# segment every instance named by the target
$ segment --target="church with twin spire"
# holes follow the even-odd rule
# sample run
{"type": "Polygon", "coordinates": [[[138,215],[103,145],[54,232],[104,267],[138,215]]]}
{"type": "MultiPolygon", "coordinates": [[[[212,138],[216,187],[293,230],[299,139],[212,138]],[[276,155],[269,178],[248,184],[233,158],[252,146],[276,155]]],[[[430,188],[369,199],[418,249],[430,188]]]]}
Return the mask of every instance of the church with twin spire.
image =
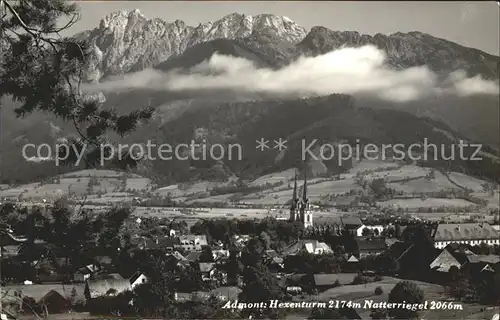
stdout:
{"type": "Polygon", "coordinates": [[[313,226],[313,215],[310,209],[310,205],[309,200],[307,194],[307,180],[305,172],[304,174],[304,181],[302,193],[302,197],[300,199],[297,193],[297,174],[295,174],[294,184],[293,195],[292,201],[290,209],[290,216],[289,221],[292,222],[300,221],[303,225],[305,229],[313,226]]]}

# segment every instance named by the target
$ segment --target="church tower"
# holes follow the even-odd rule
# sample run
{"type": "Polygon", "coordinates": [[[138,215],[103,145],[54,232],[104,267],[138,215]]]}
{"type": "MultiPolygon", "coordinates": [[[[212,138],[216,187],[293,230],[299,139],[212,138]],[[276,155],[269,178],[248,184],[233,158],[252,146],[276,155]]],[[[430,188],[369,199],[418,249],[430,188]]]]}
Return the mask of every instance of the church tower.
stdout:
{"type": "Polygon", "coordinates": [[[300,202],[300,209],[299,207],[300,215],[300,221],[304,224],[304,228],[312,227],[313,225],[313,217],[312,213],[310,209],[309,200],[307,194],[307,177],[305,172],[304,175],[304,181],[302,198],[300,202]]]}
{"type": "Polygon", "coordinates": [[[295,171],[294,183],[293,196],[291,205],[290,210],[290,215],[289,220],[292,222],[296,221],[300,219],[298,206],[299,204],[299,200],[297,196],[297,174],[295,171]]]}

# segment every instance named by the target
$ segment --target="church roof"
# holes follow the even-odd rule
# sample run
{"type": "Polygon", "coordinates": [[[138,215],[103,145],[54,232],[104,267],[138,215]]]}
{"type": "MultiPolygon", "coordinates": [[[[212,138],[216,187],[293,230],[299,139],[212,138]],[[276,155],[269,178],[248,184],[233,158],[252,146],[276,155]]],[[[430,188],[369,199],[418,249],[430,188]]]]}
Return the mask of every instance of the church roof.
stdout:
{"type": "Polygon", "coordinates": [[[336,213],[326,213],[319,215],[315,216],[313,221],[315,225],[337,225],[341,227],[357,227],[362,225],[360,218],[356,215],[348,215],[342,216],[336,213]]]}
{"type": "Polygon", "coordinates": [[[315,225],[337,225],[342,226],[342,222],[340,218],[340,216],[332,214],[326,214],[328,215],[323,215],[314,217],[314,221],[313,219],[315,225]]]}
{"type": "Polygon", "coordinates": [[[341,217],[342,224],[345,226],[355,226],[357,227],[362,225],[361,219],[356,215],[347,215],[349,216],[345,216],[341,217]]]}

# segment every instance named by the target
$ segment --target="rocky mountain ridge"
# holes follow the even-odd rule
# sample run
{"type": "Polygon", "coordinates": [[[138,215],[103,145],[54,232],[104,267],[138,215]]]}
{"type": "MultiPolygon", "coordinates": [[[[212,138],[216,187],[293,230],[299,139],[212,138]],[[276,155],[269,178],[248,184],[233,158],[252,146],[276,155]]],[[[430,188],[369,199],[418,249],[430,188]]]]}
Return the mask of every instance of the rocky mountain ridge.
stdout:
{"type": "Polygon", "coordinates": [[[314,27],[309,31],[287,18],[269,14],[262,14],[253,16],[235,13],[225,16],[218,20],[193,27],[180,20],[168,22],[158,18],[148,19],[138,10],[116,12],[109,14],[101,20],[100,25],[94,29],[77,34],[75,38],[88,40],[93,48],[93,55],[87,71],[87,80],[95,82],[112,75],[137,71],[154,66],[184,52],[188,47],[218,39],[240,40],[259,51],[272,51],[274,58],[283,60],[282,65],[302,55],[319,55],[345,46],[356,47],[371,44],[385,51],[388,57],[388,63],[395,68],[404,68],[426,64],[433,70],[440,73],[446,73],[462,69],[473,75],[479,74],[487,78],[498,78],[499,57],[488,54],[479,50],[462,46],[452,42],[419,32],[399,33],[388,35],[377,34],[372,36],[352,31],[334,31],[322,26],[314,27]]]}
{"type": "Polygon", "coordinates": [[[133,11],[121,11],[112,13],[103,18],[97,28],[77,34],[76,38],[89,40],[93,48],[93,57],[90,62],[87,74],[87,81],[98,81],[102,78],[110,75],[141,70],[156,65],[174,55],[182,53],[187,48],[200,43],[222,38],[227,39],[244,38],[249,36],[253,33],[268,30],[285,41],[296,43],[303,39],[306,34],[306,30],[287,18],[266,14],[253,16],[234,13],[226,16],[214,22],[210,22],[193,27],[185,24],[181,19],[170,23],[157,18],[149,19],[142,15],[138,9],[133,11]]]}

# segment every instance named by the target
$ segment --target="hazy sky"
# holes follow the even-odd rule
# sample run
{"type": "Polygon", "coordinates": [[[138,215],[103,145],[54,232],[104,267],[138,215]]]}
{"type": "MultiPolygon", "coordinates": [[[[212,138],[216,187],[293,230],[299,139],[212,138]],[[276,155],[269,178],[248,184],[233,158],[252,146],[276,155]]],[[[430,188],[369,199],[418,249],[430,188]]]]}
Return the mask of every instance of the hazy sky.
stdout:
{"type": "Polygon", "coordinates": [[[418,31],[427,33],[459,43],[463,45],[480,49],[495,55],[499,55],[499,33],[500,7],[495,1],[459,2],[436,1],[420,2],[411,1],[407,2],[361,1],[335,2],[297,1],[293,2],[277,1],[225,1],[221,2],[207,1],[78,1],[81,8],[81,20],[72,28],[70,34],[98,26],[100,19],[112,11],[138,9],[148,18],[158,17],[167,21],[182,20],[191,25],[196,26],[200,23],[216,20],[227,14],[234,12],[253,15],[261,13],[268,13],[288,17],[300,25],[308,29],[318,24],[334,30],[347,31],[356,31],[367,34],[418,31]]]}

